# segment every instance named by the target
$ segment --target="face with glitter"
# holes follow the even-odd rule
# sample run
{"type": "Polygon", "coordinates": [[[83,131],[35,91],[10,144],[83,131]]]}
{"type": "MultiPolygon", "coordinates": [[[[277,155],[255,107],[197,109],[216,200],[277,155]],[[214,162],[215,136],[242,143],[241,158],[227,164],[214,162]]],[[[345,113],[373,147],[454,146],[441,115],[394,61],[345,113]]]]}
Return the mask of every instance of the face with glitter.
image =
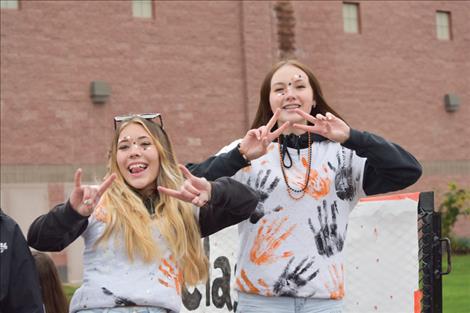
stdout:
{"type": "Polygon", "coordinates": [[[151,195],[155,190],[156,186],[155,182],[159,173],[159,155],[155,145],[146,130],[142,125],[135,123],[131,123],[122,129],[118,140],[117,147],[116,158],[118,167],[123,177],[128,184],[139,191],[143,195],[151,195]]]}
{"type": "Polygon", "coordinates": [[[311,110],[314,105],[313,94],[313,90],[309,82],[308,76],[299,68],[290,64],[286,64],[277,70],[272,77],[271,84],[270,97],[269,95],[271,109],[274,113],[279,108],[282,110],[278,120],[278,125],[281,125],[285,122],[289,121],[293,123],[301,123],[306,124],[306,120],[293,111],[298,108],[307,113],[310,114],[311,110]]]}

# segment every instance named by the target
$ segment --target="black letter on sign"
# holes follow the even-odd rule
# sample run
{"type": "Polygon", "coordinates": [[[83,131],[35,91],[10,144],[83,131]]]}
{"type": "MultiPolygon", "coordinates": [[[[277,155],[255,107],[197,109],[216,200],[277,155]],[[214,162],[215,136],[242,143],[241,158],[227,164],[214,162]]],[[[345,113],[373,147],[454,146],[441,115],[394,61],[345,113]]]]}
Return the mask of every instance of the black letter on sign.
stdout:
{"type": "Polygon", "coordinates": [[[214,305],[218,308],[222,308],[226,303],[228,311],[232,311],[232,306],[230,294],[230,282],[231,272],[229,260],[224,256],[220,256],[215,260],[214,264],[214,268],[220,268],[222,271],[223,277],[219,277],[214,279],[212,289],[212,300],[214,305]],[[221,292],[221,295],[219,295],[219,288],[221,292]]]}
{"type": "Polygon", "coordinates": [[[199,307],[202,296],[199,290],[195,287],[194,288],[194,292],[192,293],[189,292],[185,284],[183,284],[182,289],[182,300],[183,304],[186,308],[187,309],[191,311],[196,309],[199,307]]]}
{"type": "MultiPolygon", "coordinates": [[[[206,293],[205,291],[206,299],[206,307],[210,306],[210,272],[209,270],[208,277],[206,283],[206,293]]],[[[209,237],[205,237],[203,240],[203,242],[205,253],[209,261],[210,261],[210,241],[209,237]]]]}
{"type": "MultiPolygon", "coordinates": [[[[194,310],[198,308],[200,304],[202,296],[201,292],[195,287],[193,293],[189,292],[185,284],[183,284],[182,289],[182,302],[186,309],[190,310],[190,311],[194,310]]],[[[204,249],[208,259],[210,255],[209,238],[207,236],[203,241],[204,245],[204,249]]],[[[209,287],[210,276],[206,283],[206,306],[210,306],[210,300],[208,295],[210,286],[209,287]]]]}
{"type": "MultiPolygon", "coordinates": [[[[234,312],[237,312],[237,308],[238,302],[236,301],[235,300],[233,304],[234,308],[234,312]]],[[[235,262],[234,269],[234,277],[236,277],[236,273],[237,265],[235,262]]]]}

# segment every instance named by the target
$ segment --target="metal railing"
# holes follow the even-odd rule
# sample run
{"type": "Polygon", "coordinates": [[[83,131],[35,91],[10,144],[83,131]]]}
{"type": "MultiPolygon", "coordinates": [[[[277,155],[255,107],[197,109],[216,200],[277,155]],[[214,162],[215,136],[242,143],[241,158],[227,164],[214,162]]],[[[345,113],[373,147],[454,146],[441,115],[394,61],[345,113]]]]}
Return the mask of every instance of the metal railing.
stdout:
{"type": "Polygon", "coordinates": [[[434,192],[422,192],[419,197],[418,210],[419,253],[420,265],[420,280],[419,284],[422,295],[421,300],[421,313],[442,313],[442,276],[450,273],[451,269],[450,239],[446,238],[441,238],[441,214],[434,211],[434,192]],[[447,256],[447,268],[445,272],[442,271],[442,254],[444,246],[447,256]]]}

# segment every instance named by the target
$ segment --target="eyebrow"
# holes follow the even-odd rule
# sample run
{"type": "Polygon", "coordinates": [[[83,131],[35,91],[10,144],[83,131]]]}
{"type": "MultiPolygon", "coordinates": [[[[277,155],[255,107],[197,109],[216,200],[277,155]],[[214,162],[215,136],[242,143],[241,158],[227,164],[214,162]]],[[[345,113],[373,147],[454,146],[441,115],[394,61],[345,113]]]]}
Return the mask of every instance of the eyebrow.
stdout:
{"type": "MultiPolygon", "coordinates": [[[[124,142],[126,141],[130,141],[128,140],[132,138],[127,138],[131,136],[126,136],[126,137],[118,141],[118,143],[124,142]]],[[[143,136],[141,136],[136,139],[137,140],[149,138],[151,138],[145,135],[143,136]]]]}
{"type": "MultiPolygon", "coordinates": [[[[274,83],[270,86],[280,85],[284,85],[287,83],[283,82],[276,82],[274,83]]],[[[298,78],[296,79],[292,82],[296,83],[300,81],[304,82],[305,80],[302,78],[298,78]]]]}

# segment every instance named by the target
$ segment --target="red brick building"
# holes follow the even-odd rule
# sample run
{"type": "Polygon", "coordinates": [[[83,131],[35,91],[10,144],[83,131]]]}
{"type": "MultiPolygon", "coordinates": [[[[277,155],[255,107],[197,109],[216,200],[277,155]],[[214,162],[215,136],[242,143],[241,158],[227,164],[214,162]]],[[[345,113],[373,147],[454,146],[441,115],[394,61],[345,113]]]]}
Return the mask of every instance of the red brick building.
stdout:
{"type": "MultiPolygon", "coordinates": [[[[180,162],[202,160],[247,131],[257,106],[259,86],[266,72],[281,56],[294,55],[313,68],[321,83],[328,101],[353,127],[374,132],[400,144],[412,152],[424,166],[423,178],[407,191],[436,191],[436,204],[452,180],[470,189],[470,4],[464,1],[317,1],[304,1],[285,3],[273,1],[153,1],[149,10],[136,8],[132,1],[17,1],[2,2],[1,18],[1,207],[20,222],[24,232],[35,217],[64,199],[69,193],[75,169],[82,166],[87,181],[91,182],[103,176],[107,149],[113,132],[112,116],[134,112],[163,112],[165,126],[173,140],[180,162]],[[94,104],[90,97],[91,81],[105,81],[112,91],[104,104],[94,104]],[[456,111],[446,111],[445,95],[450,95],[450,104],[458,104],[456,111]],[[447,24],[440,25],[439,16],[447,18],[447,24]],[[444,36],[439,35],[439,27],[444,27],[444,36]]],[[[75,266],[75,258],[69,257],[69,269],[75,266]]],[[[72,279],[79,277],[76,272],[68,272],[72,279]]]]}

